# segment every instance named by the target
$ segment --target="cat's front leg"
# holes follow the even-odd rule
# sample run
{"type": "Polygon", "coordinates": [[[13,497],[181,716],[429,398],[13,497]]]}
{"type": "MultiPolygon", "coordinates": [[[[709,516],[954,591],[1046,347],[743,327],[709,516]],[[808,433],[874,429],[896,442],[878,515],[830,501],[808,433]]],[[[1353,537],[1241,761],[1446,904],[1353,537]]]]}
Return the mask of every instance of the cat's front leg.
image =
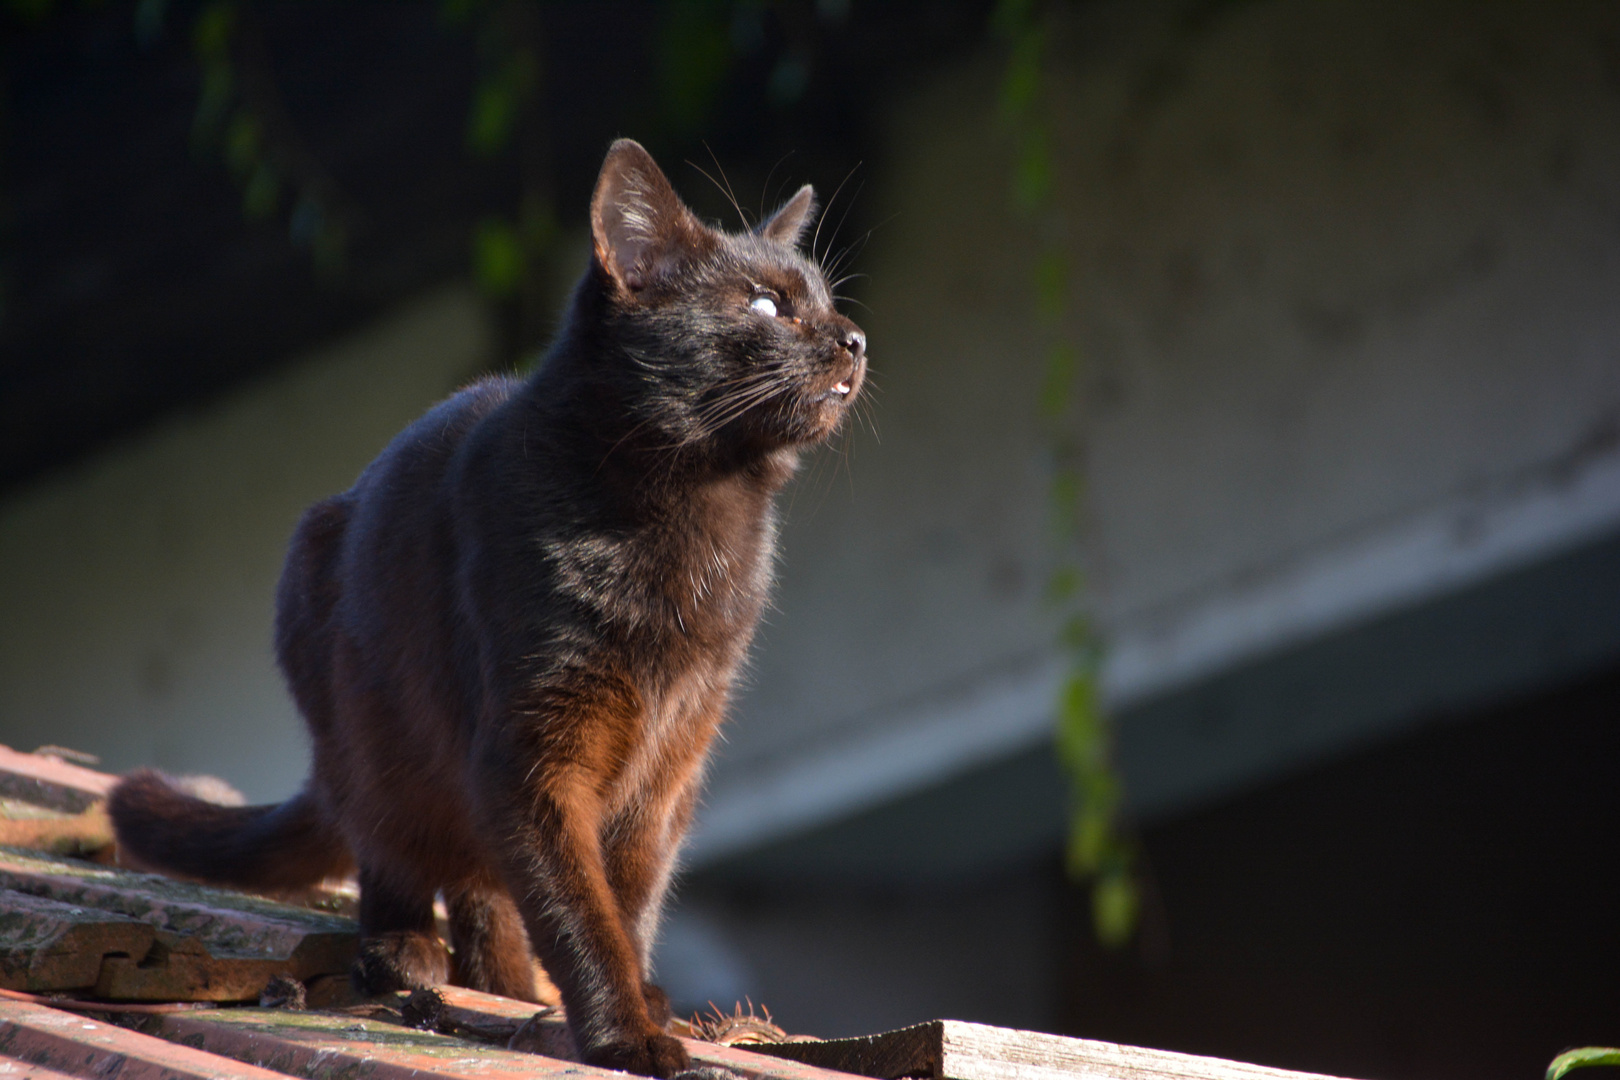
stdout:
{"type": "MultiPolygon", "coordinates": [[[[560,762],[546,762],[508,790],[494,805],[491,835],[501,841],[502,859],[512,894],[524,918],[530,942],[562,994],[569,1024],[582,1059],[588,1064],[666,1078],[690,1067],[688,1052],[650,1017],[643,988],[643,968],[608,877],[598,832],[603,817],[597,780],[590,770],[560,762]]],[[[498,784],[509,774],[514,757],[506,756],[488,780],[498,784]]]]}
{"type": "MultiPolygon", "coordinates": [[[[609,881],[624,916],[624,924],[645,972],[652,971],[651,958],[679,847],[690,823],[700,785],[697,768],[684,777],[664,777],[605,829],[605,855],[609,881]]],[[[646,981],[642,991],[652,1020],[664,1027],[673,1016],[669,1000],[662,988],[646,981]]]]}

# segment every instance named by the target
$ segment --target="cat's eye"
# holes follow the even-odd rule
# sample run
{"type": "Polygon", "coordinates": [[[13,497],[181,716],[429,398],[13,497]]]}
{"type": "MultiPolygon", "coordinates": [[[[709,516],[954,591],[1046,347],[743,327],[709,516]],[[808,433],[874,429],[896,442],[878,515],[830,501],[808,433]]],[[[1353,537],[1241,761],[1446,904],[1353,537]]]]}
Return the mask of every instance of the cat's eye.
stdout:
{"type": "Polygon", "coordinates": [[[770,296],[761,295],[755,297],[750,303],[750,309],[770,317],[776,317],[778,310],[776,303],[770,296]]]}

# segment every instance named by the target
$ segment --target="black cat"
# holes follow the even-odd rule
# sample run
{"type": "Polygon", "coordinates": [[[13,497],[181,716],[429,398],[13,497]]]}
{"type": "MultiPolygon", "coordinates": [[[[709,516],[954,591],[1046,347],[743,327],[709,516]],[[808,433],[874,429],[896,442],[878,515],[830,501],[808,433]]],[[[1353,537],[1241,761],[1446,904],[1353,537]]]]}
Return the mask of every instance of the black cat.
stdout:
{"type": "Polygon", "coordinates": [[[696,219],[640,145],[621,139],[608,152],[590,205],[594,252],[557,341],[531,378],[487,378],[437,406],[399,435],[348,491],[311,507],[295,532],[278,592],[277,655],[313,737],[314,768],[304,792],[279,806],[226,809],[183,796],[150,771],[126,778],[109,800],[121,845],[144,864],[249,889],[297,887],[359,867],[363,943],[354,979],[366,993],[453,981],[532,1001],[531,947],[560,987],[578,1048],[588,1063],[666,1077],[689,1065],[683,1046],[663,1031],[669,1003],[644,977],[676,851],[688,826],[710,746],[772,580],[775,494],[794,472],[800,451],[834,432],[862,386],[865,335],[835,309],[820,268],[796,248],[815,206],[808,186],[749,234],[722,234],[696,219]],[[449,909],[454,961],[435,937],[431,902],[442,890],[449,909]]]}

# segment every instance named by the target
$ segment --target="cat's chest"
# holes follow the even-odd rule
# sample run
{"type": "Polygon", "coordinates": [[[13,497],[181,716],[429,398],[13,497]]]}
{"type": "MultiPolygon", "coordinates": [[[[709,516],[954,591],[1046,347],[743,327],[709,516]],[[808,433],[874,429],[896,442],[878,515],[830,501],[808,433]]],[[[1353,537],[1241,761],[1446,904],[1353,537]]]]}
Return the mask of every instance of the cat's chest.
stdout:
{"type": "Polygon", "coordinates": [[[687,529],[667,535],[656,542],[647,564],[653,571],[647,576],[645,595],[649,603],[662,608],[674,621],[674,630],[683,637],[699,641],[710,640],[718,644],[735,635],[750,635],[769,591],[773,567],[774,525],[768,517],[743,527],[687,529]]]}
{"type": "Polygon", "coordinates": [[[577,609],[589,612],[594,621],[644,643],[671,647],[725,650],[731,643],[745,646],[768,595],[772,577],[775,535],[774,516],[767,505],[756,515],[701,513],[702,507],[690,507],[635,529],[549,539],[541,545],[555,591],[577,609]]]}

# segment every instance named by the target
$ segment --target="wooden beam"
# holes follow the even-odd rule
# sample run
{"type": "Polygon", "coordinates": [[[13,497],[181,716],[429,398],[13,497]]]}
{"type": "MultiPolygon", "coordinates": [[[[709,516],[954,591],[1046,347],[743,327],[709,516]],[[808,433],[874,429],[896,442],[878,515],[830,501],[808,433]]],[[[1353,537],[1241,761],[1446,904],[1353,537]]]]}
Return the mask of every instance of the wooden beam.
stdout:
{"type": "Polygon", "coordinates": [[[68,1077],[99,1080],[117,1076],[118,1080],[287,1080],[279,1073],[230,1061],[192,1047],[180,1045],[84,1017],[28,1003],[0,1000],[0,1075],[56,1080],[68,1077]]]}
{"type": "Polygon", "coordinates": [[[110,850],[115,842],[112,827],[103,803],[97,802],[82,812],[74,814],[37,806],[14,799],[0,799],[0,845],[46,851],[54,854],[88,858],[95,858],[110,850]]]}
{"type": "Polygon", "coordinates": [[[754,1047],[759,1053],[886,1080],[917,1076],[931,1080],[1073,1080],[1078,1076],[1110,1080],[1325,1080],[1317,1075],[1201,1056],[947,1020],[937,1020],[873,1036],[812,1042],[765,1044],[754,1047]]]}
{"type": "Polygon", "coordinates": [[[355,1015],[246,1008],[159,1015],[141,1020],[141,1031],[239,1062],[313,1080],[360,1076],[372,1080],[472,1080],[476,1078],[569,1076],[575,1080],[624,1080],[624,1074],[518,1052],[465,1039],[355,1015]]]}
{"type": "Polygon", "coordinates": [[[119,778],[52,757],[25,753],[0,745],[0,798],[8,798],[73,814],[81,813],[93,803],[104,798],[119,778]]]}
{"type": "MultiPolygon", "coordinates": [[[[563,1010],[556,1008],[537,1011],[534,1005],[466,989],[448,986],[436,988],[443,1000],[446,1023],[472,1030],[480,1026],[496,1038],[499,1025],[512,1032],[511,1044],[537,1054],[572,1060],[574,1053],[563,1010]]],[[[854,1080],[846,1072],[763,1055],[751,1052],[759,1047],[752,1043],[749,1050],[685,1038],[681,1039],[697,1068],[707,1066],[729,1070],[749,1080],[854,1080]]]]}
{"type": "Polygon", "coordinates": [[[302,980],[347,972],[357,950],[357,926],[351,919],[252,896],[18,849],[0,848],[0,926],[16,924],[18,938],[12,945],[13,966],[28,975],[7,975],[11,989],[83,989],[83,971],[64,960],[54,966],[22,961],[29,941],[46,956],[57,956],[45,925],[100,927],[105,934],[131,920],[144,926],[149,934],[145,947],[81,935],[83,963],[98,967],[91,988],[97,996],[120,1000],[215,1001],[254,1000],[272,976],[283,973],[302,980]],[[65,983],[49,984],[50,972],[56,972],[65,983]],[[80,909],[72,918],[64,909],[80,909]]]}
{"type": "Polygon", "coordinates": [[[25,991],[92,990],[100,978],[104,957],[113,954],[137,958],[146,957],[155,943],[156,931],[149,923],[94,908],[85,908],[41,897],[7,891],[0,894],[0,988],[25,991]]]}

